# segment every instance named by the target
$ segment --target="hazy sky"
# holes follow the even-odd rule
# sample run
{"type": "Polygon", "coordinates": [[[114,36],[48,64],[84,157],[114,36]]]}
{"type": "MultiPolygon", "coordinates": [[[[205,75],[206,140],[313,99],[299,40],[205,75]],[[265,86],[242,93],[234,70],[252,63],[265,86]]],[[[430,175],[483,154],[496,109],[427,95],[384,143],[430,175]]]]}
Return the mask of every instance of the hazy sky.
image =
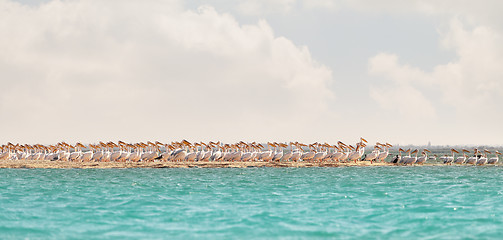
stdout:
{"type": "Polygon", "coordinates": [[[361,135],[372,142],[381,141],[403,144],[486,144],[501,145],[503,134],[503,40],[503,1],[444,0],[405,1],[397,0],[233,0],[184,1],[172,0],[121,1],[83,0],[50,1],[42,0],[0,0],[0,143],[10,142],[51,144],[63,140],[89,142],[114,140],[135,141],[157,140],[166,142],[184,139],[191,141],[221,140],[226,142],[251,141],[355,142],[361,135]]]}

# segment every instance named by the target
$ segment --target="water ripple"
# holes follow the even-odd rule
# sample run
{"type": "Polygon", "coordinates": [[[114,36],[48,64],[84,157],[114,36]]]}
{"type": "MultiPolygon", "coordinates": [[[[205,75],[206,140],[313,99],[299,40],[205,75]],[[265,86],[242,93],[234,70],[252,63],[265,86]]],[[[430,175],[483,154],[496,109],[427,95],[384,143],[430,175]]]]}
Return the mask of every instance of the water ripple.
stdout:
{"type": "Polygon", "coordinates": [[[285,169],[256,168],[252,169],[1,169],[0,194],[0,233],[7,238],[103,238],[107,239],[138,238],[161,239],[168,238],[203,238],[207,239],[236,238],[367,238],[378,239],[430,238],[500,238],[503,234],[503,186],[499,167],[444,167],[416,166],[412,167],[368,167],[285,169]]]}

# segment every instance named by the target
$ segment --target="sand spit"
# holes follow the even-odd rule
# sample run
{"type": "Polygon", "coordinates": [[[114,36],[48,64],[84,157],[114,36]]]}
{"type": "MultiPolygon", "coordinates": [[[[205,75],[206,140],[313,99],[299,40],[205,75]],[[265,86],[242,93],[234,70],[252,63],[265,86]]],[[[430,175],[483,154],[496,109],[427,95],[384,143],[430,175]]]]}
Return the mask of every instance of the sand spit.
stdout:
{"type": "Polygon", "coordinates": [[[265,167],[279,168],[284,167],[300,168],[311,167],[336,167],[359,166],[393,166],[394,164],[385,162],[377,163],[371,163],[367,161],[359,161],[355,164],[354,162],[348,163],[326,162],[244,162],[79,162],[59,161],[37,160],[0,160],[0,168],[87,168],[97,168],[101,169],[110,168],[242,168],[265,167]]]}

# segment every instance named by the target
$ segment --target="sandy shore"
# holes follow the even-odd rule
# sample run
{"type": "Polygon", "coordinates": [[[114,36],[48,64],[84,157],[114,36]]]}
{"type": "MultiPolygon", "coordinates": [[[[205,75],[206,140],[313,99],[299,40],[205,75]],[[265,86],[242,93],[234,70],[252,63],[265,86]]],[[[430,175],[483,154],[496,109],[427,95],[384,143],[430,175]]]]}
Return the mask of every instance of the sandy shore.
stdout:
{"type": "Polygon", "coordinates": [[[276,168],[285,167],[299,168],[310,167],[334,167],[357,166],[392,166],[393,164],[383,162],[381,163],[371,163],[367,161],[346,163],[326,162],[322,163],[304,162],[66,162],[68,161],[25,160],[21,161],[17,160],[0,160],[0,168],[240,168],[263,167],[272,167],[276,168]]]}

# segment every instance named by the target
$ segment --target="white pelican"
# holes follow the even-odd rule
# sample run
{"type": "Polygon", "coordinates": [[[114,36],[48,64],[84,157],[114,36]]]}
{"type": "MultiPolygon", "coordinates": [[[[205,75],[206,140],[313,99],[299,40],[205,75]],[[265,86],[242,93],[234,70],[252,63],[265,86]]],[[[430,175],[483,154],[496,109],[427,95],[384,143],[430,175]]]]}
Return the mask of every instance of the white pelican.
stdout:
{"type": "Polygon", "coordinates": [[[200,143],[194,143],[195,147],[196,145],[197,154],[195,160],[195,161],[200,162],[198,161],[202,161],[202,160],[206,154],[205,149],[204,151],[202,142],[200,143]],[[200,150],[197,149],[199,148],[200,150]]]}
{"type": "Polygon", "coordinates": [[[462,149],[463,156],[461,156],[457,157],[454,161],[455,164],[464,164],[466,160],[466,153],[470,153],[471,152],[465,149],[462,149]]]}
{"type": "Polygon", "coordinates": [[[374,147],[374,150],[370,153],[366,155],[364,159],[367,161],[370,161],[371,163],[372,164],[374,160],[376,160],[380,153],[380,150],[382,150],[379,145],[381,144],[377,143],[376,144],[374,147]]]}
{"type": "Polygon", "coordinates": [[[405,165],[409,165],[409,164],[411,165],[415,163],[417,161],[418,151],[416,148],[415,150],[410,153],[411,154],[415,154],[415,156],[413,156],[409,155],[409,156],[404,163],[405,165]]]}
{"type": "Polygon", "coordinates": [[[82,154],[81,149],[80,145],[81,146],[83,146],[82,144],[78,143],[74,147],[70,145],[74,150],[75,151],[71,153],[69,157],[69,161],[75,161],[80,158],[81,154],[82,154]]]}
{"type": "Polygon", "coordinates": [[[3,149],[1,150],[6,152],[4,152],[0,153],[0,160],[6,160],[10,159],[11,155],[11,154],[10,150],[4,151],[6,150],[3,149]]]}
{"type": "MultiPolygon", "coordinates": [[[[143,154],[141,145],[137,144],[133,144],[132,146],[134,147],[134,152],[131,153],[129,157],[129,161],[133,162],[137,162],[140,161],[142,154],[143,154]]],[[[167,160],[168,156],[169,156],[169,152],[167,151],[165,155],[163,155],[163,159],[164,161],[167,160]]],[[[167,147],[166,149],[168,149],[167,147]]]]}
{"type": "Polygon", "coordinates": [[[185,159],[185,161],[190,162],[194,162],[197,155],[196,146],[189,143],[186,144],[187,148],[187,153],[185,159]]]}
{"type": "Polygon", "coordinates": [[[466,164],[470,164],[475,165],[477,163],[478,157],[478,153],[481,152],[477,149],[474,149],[474,155],[468,158],[465,162],[466,164]]]}
{"type": "Polygon", "coordinates": [[[249,161],[258,161],[258,158],[260,154],[260,147],[254,142],[250,145],[252,152],[251,157],[249,161]]]}
{"type": "Polygon", "coordinates": [[[487,164],[497,164],[499,160],[499,159],[498,155],[502,155],[501,154],[500,152],[496,150],[495,153],[495,157],[493,157],[489,158],[487,164]]]}
{"type": "Polygon", "coordinates": [[[360,142],[356,144],[356,149],[352,152],[350,153],[348,157],[349,161],[354,161],[356,164],[356,160],[360,159],[363,155],[365,150],[365,146],[367,146],[362,142],[368,142],[364,139],[362,137],[360,142]]]}
{"type": "Polygon", "coordinates": [[[417,158],[416,164],[421,164],[421,165],[425,163],[428,158],[428,156],[427,152],[432,153],[427,149],[423,149],[421,157],[417,158]]]}
{"type": "Polygon", "coordinates": [[[122,154],[122,149],[120,148],[118,147],[120,146],[112,142],[110,144],[112,148],[111,147],[111,152],[110,161],[114,162],[118,160],[122,154]],[[117,151],[114,151],[114,148],[119,148],[117,151]]]}
{"type": "Polygon", "coordinates": [[[384,151],[380,152],[378,156],[377,157],[377,161],[381,162],[385,160],[389,154],[389,148],[393,147],[392,146],[391,144],[387,143],[385,144],[381,144],[382,147],[384,147],[384,151]]]}
{"type": "Polygon", "coordinates": [[[213,152],[212,157],[211,156],[212,161],[220,161],[222,157],[222,153],[220,149],[219,142],[218,144],[212,145],[212,146],[216,148],[216,151],[213,152]]]}
{"type": "Polygon", "coordinates": [[[339,160],[341,162],[346,162],[348,160],[349,156],[354,149],[350,144],[349,146],[344,144],[343,147],[344,151],[345,150],[343,154],[339,160]]]}
{"type": "Polygon", "coordinates": [[[294,144],[296,148],[295,149],[294,151],[293,149],[292,156],[291,155],[290,160],[294,162],[298,162],[301,158],[301,157],[303,154],[302,146],[298,143],[296,144],[294,144]]]}
{"type": "Polygon", "coordinates": [[[212,152],[211,148],[207,145],[203,143],[200,144],[204,145],[205,150],[204,154],[200,160],[201,161],[209,161],[210,157],[212,156],[212,152]]]}
{"type": "Polygon", "coordinates": [[[318,146],[320,150],[319,151],[318,153],[317,151],[313,157],[313,161],[315,162],[319,161],[320,162],[327,156],[328,152],[328,151],[325,145],[321,145],[321,146],[322,147],[318,146]],[[323,149],[324,147],[325,148],[324,150],[326,151],[323,151],[323,149]]]}
{"type": "Polygon", "coordinates": [[[243,155],[242,144],[242,143],[234,145],[235,150],[232,155],[231,161],[233,162],[240,161],[243,155]]]}
{"type": "Polygon", "coordinates": [[[309,146],[309,150],[311,151],[302,154],[301,159],[304,161],[309,161],[313,159],[316,153],[314,148],[314,144],[310,144],[309,146]]]}
{"type": "Polygon", "coordinates": [[[116,160],[121,162],[125,162],[130,159],[131,154],[131,150],[129,144],[122,142],[121,141],[121,145],[122,151],[120,157],[116,160]]]}
{"type": "Polygon", "coordinates": [[[187,154],[186,150],[183,148],[179,149],[178,149],[174,151],[173,151],[171,159],[175,162],[179,162],[184,160],[187,154]]]}
{"type": "Polygon", "coordinates": [[[288,146],[284,145],[286,149],[286,147],[289,147],[290,148],[289,151],[285,152],[280,160],[281,161],[290,161],[291,158],[293,154],[293,147],[291,141],[288,146]]]}
{"type": "Polygon", "coordinates": [[[334,155],[334,160],[338,162],[344,161],[347,158],[348,154],[344,151],[346,147],[345,148],[345,144],[339,141],[338,142],[336,147],[337,151],[334,155]],[[345,157],[344,159],[342,158],[345,157]]]}
{"type": "Polygon", "coordinates": [[[491,152],[486,149],[484,149],[484,154],[478,159],[476,164],[479,165],[484,165],[486,164],[488,159],[487,160],[487,156],[488,152],[490,154],[491,152]]]}
{"type": "Polygon", "coordinates": [[[327,145],[327,146],[329,150],[329,151],[325,159],[328,161],[336,161],[338,159],[336,155],[338,152],[338,147],[335,145],[327,145]]]}
{"type": "Polygon", "coordinates": [[[111,160],[111,156],[113,148],[113,146],[110,141],[109,143],[103,144],[102,146],[105,150],[103,155],[101,159],[102,162],[110,162],[111,160]]]}
{"type": "Polygon", "coordinates": [[[80,158],[82,162],[86,162],[90,161],[93,156],[93,147],[90,143],[89,146],[89,148],[90,150],[83,153],[82,152],[82,156],[80,158]]]}
{"type": "Polygon", "coordinates": [[[451,154],[452,154],[451,156],[447,156],[444,161],[444,165],[445,164],[451,165],[454,160],[454,153],[460,153],[457,150],[453,149],[451,149],[451,154]]]}
{"type": "Polygon", "coordinates": [[[264,152],[263,152],[261,156],[263,161],[271,161],[275,153],[274,152],[272,149],[273,149],[273,143],[268,143],[268,146],[269,150],[264,152]]]}
{"type": "Polygon", "coordinates": [[[278,153],[277,151],[273,158],[273,161],[281,161],[284,155],[284,148],[288,147],[287,145],[281,143],[277,144],[277,145],[279,149],[278,153]]]}
{"type": "Polygon", "coordinates": [[[397,162],[400,164],[405,164],[411,156],[410,157],[411,152],[410,154],[411,149],[408,149],[405,151],[402,150],[403,152],[409,154],[406,156],[401,156],[400,160],[397,162]]]}
{"type": "Polygon", "coordinates": [[[232,151],[232,146],[231,148],[230,144],[227,144],[223,145],[223,147],[224,150],[222,154],[222,161],[227,162],[231,160],[232,158],[232,154],[234,154],[230,151],[232,151]]]}
{"type": "Polygon", "coordinates": [[[99,162],[97,161],[101,161],[102,156],[103,158],[104,152],[103,148],[100,147],[100,145],[94,145],[94,149],[95,151],[92,157],[92,161],[99,162]]]}

